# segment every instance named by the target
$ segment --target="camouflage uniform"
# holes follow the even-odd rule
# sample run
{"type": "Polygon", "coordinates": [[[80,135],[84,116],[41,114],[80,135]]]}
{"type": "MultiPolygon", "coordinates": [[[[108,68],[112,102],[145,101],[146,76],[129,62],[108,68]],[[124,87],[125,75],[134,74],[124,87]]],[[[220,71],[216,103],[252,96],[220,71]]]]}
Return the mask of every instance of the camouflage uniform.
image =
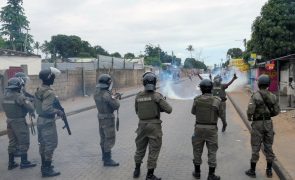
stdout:
{"type": "Polygon", "coordinates": [[[111,152],[111,150],[115,144],[115,135],[116,137],[115,128],[115,117],[113,113],[114,111],[119,109],[120,105],[119,101],[117,99],[113,99],[109,90],[105,89],[100,89],[98,87],[94,95],[94,98],[98,112],[99,127],[99,131],[101,140],[100,144],[104,154],[104,152],[106,153],[111,152]]]}
{"type": "Polygon", "coordinates": [[[225,90],[228,88],[227,84],[223,84],[217,85],[214,83],[212,84],[214,84],[212,92],[213,95],[216,96],[220,97],[221,101],[221,107],[220,105],[221,111],[220,117],[222,121],[222,122],[226,123],[226,103],[227,97],[226,99],[226,94],[225,90]]]}
{"type": "Polygon", "coordinates": [[[219,97],[214,96],[211,94],[206,94],[195,97],[192,108],[191,113],[195,115],[196,117],[195,131],[192,137],[192,141],[194,157],[193,161],[195,165],[202,165],[202,159],[201,159],[203,151],[204,144],[206,144],[208,151],[208,161],[209,167],[216,167],[216,153],[218,149],[218,138],[217,129],[218,131],[217,124],[218,118],[222,114],[221,101],[219,97]]]}
{"type": "Polygon", "coordinates": [[[149,153],[147,165],[147,169],[155,169],[157,164],[157,160],[159,155],[162,143],[162,129],[160,117],[160,112],[165,112],[170,114],[172,111],[172,107],[168,104],[164,98],[160,93],[152,91],[146,91],[138,93],[135,99],[135,110],[140,120],[139,121],[138,129],[136,130],[137,136],[135,140],[136,146],[136,152],[134,158],[136,164],[141,164],[144,157],[148,144],[149,146],[149,153]]]}
{"type": "Polygon", "coordinates": [[[39,148],[39,152],[42,158],[46,161],[52,161],[53,154],[55,149],[57,148],[58,140],[56,125],[55,118],[56,113],[57,115],[58,109],[53,108],[53,104],[54,102],[56,97],[52,89],[47,85],[42,84],[42,86],[38,88],[35,94],[36,100],[35,98],[36,110],[37,114],[39,115],[37,120],[38,136],[38,141],[40,144],[39,148]]]}
{"type": "Polygon", "coordinates": [[[263,142],[264,146],[264,150],[267,162],[271,162],[274,160],[275,156],[273,152],[272,146],[274,138],[273,124],[271,118],[269,109],[266,107],[262,98],[261,94],[263,95],[269,104],[273,105],[277,103],[277,99],[275,95],[266,90],[259,90],[259,91],[253,94],[250,100],[247,111],[248,118],[251,122],[253,119],[252,126],[251,135],[251,139],[252,153],[251,162],[256,163],[259,159],[259,152],[261,148],[261,145],[263,142]]]}
{"type": "Polygon", "coordinates": [[[30,142],[30,138],[28,125],[27,125],[25,117],[28,112],[33,113],[34,111],[34,107],[32,103],[22,94],[18,92],[8,90],[6,94],[5,95],[2,106],[3,106],[7,119],[7,133],[9,140],[8,152],[11,153],[15,153],[18,145],[20,150],[21,155],[26,154],[29,148],[30,142]]]}

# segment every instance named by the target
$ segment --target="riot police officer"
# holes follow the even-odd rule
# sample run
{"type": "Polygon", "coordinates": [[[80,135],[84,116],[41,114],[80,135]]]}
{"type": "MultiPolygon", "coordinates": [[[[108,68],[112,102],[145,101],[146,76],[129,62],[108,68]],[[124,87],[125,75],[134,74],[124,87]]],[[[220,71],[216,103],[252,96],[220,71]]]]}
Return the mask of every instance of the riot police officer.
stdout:
{"type": "Polygon", "coordinates": [[[104,166],[119,166],[119,163],[118,163],[113,160],[112,159],[111,154],[111,150],[115,144],[115,135],[116,137],[115,128],[115,120],[114,111],[119,109],[120,105],[119,101],[112,96],[111,89],[110,89],[112,82],[111,76],[107,74],[101,74],[98,79],[98,82],[95,94],[94,93],[94,98],[98,112],[99,130],[101,142],[100,143],[101,148],[102,152],[102,159],[104,162],[104,166]]]}
{"type": "Polygon", "coordinates": [[[272,165],[275,155],[272,148],[274,137],[273,125],[271,117],[278,115],[280,112],[280,108],[277,99],[275,95],[268,91],[267,87],[268,88],[270,84],[270,77],[267,75],[261,75],[258,79],[258,84],[259,90],[253,94],[250,100],[247,111],[248,120],[252,121],[251,140],[252,153],[251,162],[251,168],[245,172],[248,176],[252,177],[256,177],[255,168],[256,170],[256,164],[259,159],[259,153],[262,142],[264,145],[264,150],[266,158],[267,163],[266,174],[268,178],[272,177],[272,165]]]}
{"type": "Polygon", "coordinates": [[[13,76],[19,78],[23,81],[22,86],[21,92],[28,98],[32,101],[34,100],[34,96],[26,91],[26,86],[27,82],[31,79],[23,72],[18,72],[13,76]]]}
{"type": "Polygon", "coordinates": [[[35,167],[36,165],[27,160],[27,152],[29,148],[30,142],[30,138],[28,126],[27,126],[25,117],[28,112],[34,117],[34,107],[32,103],[21,93],[22,83],[21,79],[13,77],[8,80],[8,84],[7,91],[4,98],[2,105],[6,115],[7,119],[7,133],[9,140],[9,144],[8,149],[9,159],[8,170],[11,170],[17,167],[18,165],[14,160],[14,156],[18,145],[21,158],[20,169],[26,168],[35,167]]]}
{"type": "Polygon", "coordinates": [[[139,122],[137,131],[137,136],[135,140],[136,146],[136,152],[134,157],[136,166],[133,174],[134,178],[138,178],[140,174],[140,167],[146,151],[148,144],[149,146],[149,154],[147,162],[147,166],[148,170],[146,180],[160,180],[161,178],[156,177],[154,174],[154,170],[156,167],[158,158],[162,143],[162,130],[160,116],[160,112],[165,112],[169,114],[172,112],[172,108],[166,101],[162,94],[155,92],[157,79],[154,73],[148,72],[143,75],[143,79],[144,91],[138,93],[135,99],[135,109],[137,116],[138,114],[139,122]]]}
{"type": "MultiPolygon", "coordinates": [[[[206,142],[208,150],[208,159],[209,171],[208,180],[218,180],[221,178],[215,175],[215,169],[217,165],[216,160],[216,155],[218,148],[218,136],[217,129],[218,131],[217,125],[218,117],[220,117],[222,113],[221,103],[221,99],[217,96],[213,96],[212,93],[213,83],[208,79],[203,79],[199,84],[202,94],[202,95],[195,97],[191,111],[191,112],[196,118],[195,128],[194,133],[192,137],[192,142],[194,158],[193,162],[194,164],[195,170],[192,175],[197,179],[201,178],[200,166],[202,162],[202,158],[203,148],[206,142]]],[[[223,124],[223,129],[225,129],[226,124],[222,120],[223,124]]]]}
{"type": "Polygon", "coordinates": [[[65,114],[60,110],[59,110],[54,107],[54,103],[56,96],[53,90],[50,86],[53,85],[55,78],[61,73],[58,69],[51,67],[50,68],[44,69],[39,72],[39,77],[42,81],[42,86],[38,87],[35,93],[35,101],[36,111],[38,115],[37,124],[38,131],[39,151],[41,158],[42,164],[41,168],[41,172],[43,177],[50,177],[60,175],[60,172],[54,171],[52,164],[51,166],[54,151],[57,147],[58,140],[55,119],[56,114],[61,117],[65,114]]]}

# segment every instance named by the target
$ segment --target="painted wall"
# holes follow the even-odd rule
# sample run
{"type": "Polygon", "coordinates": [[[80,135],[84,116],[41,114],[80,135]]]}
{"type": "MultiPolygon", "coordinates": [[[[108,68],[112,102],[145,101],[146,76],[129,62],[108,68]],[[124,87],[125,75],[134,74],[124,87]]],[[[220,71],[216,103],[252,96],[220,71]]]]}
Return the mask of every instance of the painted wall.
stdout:
{"type": "Polygon", "coordinates": [[[41,69],[41,57],[33,56],[26,57],[12,56],[0,56],[0,68],[1,70],[5,69],[9,69],[9,67],[14,66],[16,66],[27,65],[28,71],[28,75],[38,75],[41,69]]]}

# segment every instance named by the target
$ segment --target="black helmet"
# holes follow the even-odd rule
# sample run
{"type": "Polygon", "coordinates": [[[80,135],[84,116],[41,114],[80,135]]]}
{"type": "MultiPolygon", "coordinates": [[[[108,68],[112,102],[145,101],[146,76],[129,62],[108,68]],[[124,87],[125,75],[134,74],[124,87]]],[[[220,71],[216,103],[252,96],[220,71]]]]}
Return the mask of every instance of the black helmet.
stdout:
{"type": "Polygon", "coordinates": [[[21,79],[16,77],[13,77],[8,80],[8,85],[7,89],[21,89],[23,84],[21,83],[23,83],[21,79]]]}
{"type": "Polygon", "coordinates": [[[98,85],[97,83],[96,87],[105,89],[110,87],[110,86],[112,82],[111,76],[107,74],[101,74],[98,79],[98,85]]]}
{"type": "Polygon", "coordinates": [[[268,87],[270,84],[270,77],[268,75],[264,74],[263,74],[259,76],[258,81],[258,85],[259,87],[262,86],[268,87]]]}
{"type": "Polygon", "coordinates": [[[49,85],[53,84],[55,77],[59,75],[61,73],[58,69],[51,67],[49,68],[44,69],[39,72],[39,78],[44,82],[42,83],[47,84],[49,85]]]}
{"type": "Polygon", "coordinates": [[[157,78],[155,74],[151,72],[147,72],[143,74],[143,84],[145,88],[145,90],[150,91],[154,91],[156,88],[157,78]]]}
{"type": "Polygon", "coordinates": [[[213,84],[211,80],[207,79],[203,79],[200,83],[199,86],[203,94],[204,93],[211,93],[213,86],[213,84]]]}

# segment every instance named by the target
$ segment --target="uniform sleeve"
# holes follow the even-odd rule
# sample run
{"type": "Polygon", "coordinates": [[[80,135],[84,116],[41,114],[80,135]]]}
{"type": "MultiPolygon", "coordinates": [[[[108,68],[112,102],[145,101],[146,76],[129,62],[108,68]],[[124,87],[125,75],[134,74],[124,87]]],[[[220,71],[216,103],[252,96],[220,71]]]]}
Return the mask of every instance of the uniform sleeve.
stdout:
{"type": "Polygon", "coordinates": [[[156,101],[159,105],[160,106],[160,110],[161,112],[165,112],[169,114],[172,112],[172,107],[170,105],[164,98],[161,94],[157,94],[156,97],[156,101]]]}
{"type": "Polygon", "coordinates": [[[254,100],[253,96],[252,96],[249,102],[247,112],[247,116],[249,121],[252,121],[252,118],[255,112],[256,106],[255,100],[254,100]]]}
{"type": "Polygon", "coordinates": [[[110,107],[114,110],[118,110],[120,106],[119,100],[115,99],[114,100],[111,96],[111,94],[107,93],[105,93],[103,97],[105,99],[105,103],[106,101],[110,107]]]}
{"type": "Polygon", "coordinates": [[[195,115],[196,115],[196,103],[195,98],[193,104],[191,111],[192,114],[195,115]]]}
{"type": "Polygon", "coordinates": [[[33,113],[34,111],[34,106],[32,102],[28,100],[25,96],[19,96],[16,100],[17,104],[19,104],[19,105],[24,107],[28,112],[33,113]]]}
{"type": "Polygon", "coordinates": [[[136,115],[138,112],[138,103],[137,102],[138,94],[135,99],[135,109],[136,115]]]}
{"type": "Polygon", "coordinates": [[[44,93],[43,97],[42,106],[42,111],[46,112],[48,114],[56,114],[58,110],[53,107],[53,103],[54,103],[56,97],[53,91],[52,90],[48,90],[48,91],[44,93]]]}

